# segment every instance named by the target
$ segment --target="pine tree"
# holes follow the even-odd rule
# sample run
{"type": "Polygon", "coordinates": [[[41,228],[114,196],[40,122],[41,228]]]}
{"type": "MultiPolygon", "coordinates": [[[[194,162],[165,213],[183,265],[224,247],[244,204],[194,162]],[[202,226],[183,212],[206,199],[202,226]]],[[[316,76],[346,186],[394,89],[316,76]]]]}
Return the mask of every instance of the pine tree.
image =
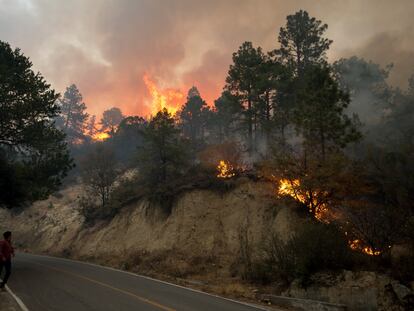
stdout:
{"type": "Polygon", "coordinates": [[[236,132],[238,131],[238,127],[240,123],[241,115],[243,109],[240,103],[236,97],[232,95],[229,91],[224,91],[218,99],[214,103],[214,109],[211,117],[208,124],[209,130],[213,136],[214,136],[218,143],[222,143],[226,141],[235,136],[236,132]]]}
{"type": "Polygon", "coordinates": [[[323,25],[321,21],[309,16],[308,12],[301,10],[292,15],[287,16],[286,26],[280,28],[278,40],[280,44],[280,49],[273,51],[273,55],[276,55],[281,61],[283,63],[292,69],[298,77],[302,76],[305,69],[308,65],[315,64],[322,64],[326,62],[326,53],[333,41],[323,37],[324,34],[328,27],[327,23],[323,25]]]}
{"type": "Polygon", "coordinates": [[[250,152],[252,152],[255,144],[254,139],[254,132],[257,120],[256,117],[256,106],[259,101],[259,91],[260,72],[264,62],[264,55],[260,47],[256,49],[253,46],[251,42],[244,42],[237,52],[233,53],[233,62],[230,66],[226,80],[225,90],[229,91],[233,95],[238,99],[243,108],[244,121],[248,139],[247,145],[250,152]]]}
{"type": "Polygon", "coordinates": [[[323,66],[313,66],[308,68],[304,74],[304,86],[298,95],[298,101],[294,111],[294,119],[295,125],[298,131],[304,138],[305,149],[315,151],[315,146],[319,147],[317,149],[323,160],[328,150],[339,150],[345,147],[349,143],[358,140],[361,135],[357,127],[356,121],[348,117],[345,111],[349,104],[349,95],[340,89],[338,84],[333,78],[329,67],[323,66]]]}
{"type": "Polygon", "coordinates": [[[202,140],[204,137],[204,129],[206,125],[206,115],[209,109],[205,101],[201,97],[199,92],[197,88],[193,86],[188,92],[187,101],[183,106],[179,114],[181,124],[184,136],[188,137],[192,141],[190,142],[196,143],[197,140],[202,140]]]}
{"type": "Polygon", "coordinates": [[[86,112],[87,107],[83,101],[82,95],[76,85],[72,84],[71,86],[67,87],[63,97],[58,102],[60,106],[61,111],[61,115],[57,119],[57,123],[58,127],[62,129],[65,133],[67,137],[67,141],[71,144],[80,143],[85,137],[85,130],[86,122],[88,118],[88,114],[86,112]]]}
{"type": "Polygon", "coordinates": [[[143,132],[144,144],[139,150],[138,159],[138,165],[140,172],[145,184],[151,188],[162,187],[176,178],[180,177],[188,166],[186,150],[183,140],[180,135],[180,131],[176,125],[174,119],[166,109],[164,109],[156,114],[150,121],[148,125],[143,132]]]}

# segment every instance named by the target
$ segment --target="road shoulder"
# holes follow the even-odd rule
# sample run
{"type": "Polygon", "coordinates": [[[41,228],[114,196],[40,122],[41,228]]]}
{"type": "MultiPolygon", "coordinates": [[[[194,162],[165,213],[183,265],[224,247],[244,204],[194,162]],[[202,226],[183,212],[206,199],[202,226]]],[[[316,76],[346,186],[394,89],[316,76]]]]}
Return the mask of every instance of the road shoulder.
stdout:
{"type": "Polygon", "coordinates": [[[3,311],[19,311],[23,310],[21,308],[16,301],[8,291],[0,291],[0,310],[3,311]]]}

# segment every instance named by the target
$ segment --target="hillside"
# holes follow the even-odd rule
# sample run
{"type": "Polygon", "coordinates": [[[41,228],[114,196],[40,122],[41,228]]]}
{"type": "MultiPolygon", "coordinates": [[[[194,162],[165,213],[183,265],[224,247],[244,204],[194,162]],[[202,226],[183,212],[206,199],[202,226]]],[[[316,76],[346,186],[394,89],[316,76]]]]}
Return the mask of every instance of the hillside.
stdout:
{"type": "MultiPolygon", "coordinates": [[[[240,262],[241,240],[246,233],[252,257],[261,246],[261,241],[272,231],[287,240],[304,220],[295,211],[293,207],[287,206],[275,196],[274,184],[262,182],[253,182],[246,179],[239,179],[236,188],[226,193],[221,194],[206,190],[194,190],[186,193],[176,200],[171,215],[165,215],[144,200],[123,208],[113,219],[107,222],[101,222],[89,227],[83,223],[83,218],[78,211],[77,202],[82,190],[81,186],[70,187],[44,201],[39,202],[17,214],[12,214],[6,210],[0,210],[1,229],[11,228],[15,234],[14,238],[15,244],[19,249],[31,252],[54,255],[95,262],[160,278],[229,296],[255,300],[259,293],[273,293],[280,294],[277,284],[264,286],[245,282],[236,276],[240,262]]],[[[294,283],[284,294],[298,297],[319,299],[337,303],[347,303],[357,310],[366,310],[360,306],[367,305],[375,309],[386,303],[390,303],[385,296],[386,285],[392,281],[387,277],[368,272],[353,273],[348,271],[339,276],[319,275],[316,284],[307,290],[294,283]]]]}

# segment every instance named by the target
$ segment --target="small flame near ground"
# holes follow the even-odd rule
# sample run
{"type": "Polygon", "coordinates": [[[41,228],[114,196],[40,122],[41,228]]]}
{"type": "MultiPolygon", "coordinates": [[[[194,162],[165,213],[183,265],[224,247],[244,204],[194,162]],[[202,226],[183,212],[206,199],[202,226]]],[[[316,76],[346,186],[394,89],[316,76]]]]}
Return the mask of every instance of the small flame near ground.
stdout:
{"type": "Polygon", "coordinates": [[[168,88],[164,89],[160,89],[152,79],[146,74],[143,77],[144,82],[151,97],[151,102],[149,105],[152,115],[154,115],[165,108],[170,114],[174,115],[181,107],[185,100],[185,96],[180,90],[176,89],[168,88]]]}
{"type": "Polygon", "coordinates": [[[93,140],[98,141],[103,141],[111,137],[110,136],[108,133],[104,132],[99,132],[95,134],[92,138],[93,140]]]}
{"type": "MultiPolygon", "coordinates": [[[[289,196],[300,202],[304,204],[309,204],[309,202],[312,202],[314,206],[318,206],[315,212],[314,216],[318,221],[325,222],[330,222],[325,220],[326,215],[329,212],[327,204],[317,204],[317,198],[318,193],[313,193],[311,198],[309,194],[305,194],[299,191],[300,183],[299,179],[288,180],[290,179],[279,179],[278,195],[285,196],[289,196]]],[[[349,247],[353,250],[358,251],[371,256],[379,256],[381,253],[381,251],[373,249],[372,247],[364,245],[363,241],[359,239],[349,240],[348,243],[349,247]]],[[[344,233],[347,235],[347,232],[344,233]]]]}
{"type": "Polygon", "coordinates": [[[357,239],[353,240],[348,242],[349,246],[352,250],[354,250],[360,251],[368,255],[375,256],[377,256],[381,254],[381,251],[377,250],[375,250],[372,248],[368,246],[364,246],[361,240],[357,239]]]}
{"type": "Polygon", "coordinates": [[[224,160],[220,160],[218,165],[217,166],[217,173],[218,171],[217,177],[220,178],[230,178],[235,176],[235,172],[234,168],[229,162],[224,160]]]}

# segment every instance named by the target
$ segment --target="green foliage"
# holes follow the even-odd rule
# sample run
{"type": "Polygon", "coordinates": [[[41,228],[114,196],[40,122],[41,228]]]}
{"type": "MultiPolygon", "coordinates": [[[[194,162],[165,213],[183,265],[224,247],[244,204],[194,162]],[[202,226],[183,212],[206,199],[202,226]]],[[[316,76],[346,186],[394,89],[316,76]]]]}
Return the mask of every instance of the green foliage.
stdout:
{"type": "Polygon", "coordinates": [[[229,91],[224,91],[218,99],[214,103],[214,109],[208,122],[208,126],[210,134],[214,137],[213,141],[217,141],[218,143],[222,143],[230,139],[235,136],[236,132],[239,130],[238,126],[238,122],[240,119],[242,110],[242,106],[238,100],[236,96],[232,95],[229,91]]]}
{"type": "Polygon", "coordinates": [[[196,87],[192,87],[188,92],[187,101],[183,106],[179,114],[182,131],[184,136],[189,138],[192,144],[195,145],[200,141],[204,140],[204,134],[210,112],[210,110],[206,103],[201,97],[196,87]]]}
{"type": "Polygon", "coordinates": [[[112,149],[118,161],[122,162],[126,166],[133,166],[135,161],[136,154],[137,148],[141,148],[144,142],[144,135],[143,133],[146,127],[148,122],[144,118],[136,116],[128,116],[123,119],[119,125],[117,130],[113,136],[104,143],[107,147],[112,149]]]}
{"type": "Polygon", "coordinates": [[[259,102],[258,98],[259,94],[259,90],[260,72],[265,61],[265,57],[260,47],[256,49],[253,46],[251,42],[244,42],[236,53],[233,53],[233,62],[230,66],[226,80],[226,84],[225,89],[238,99],[243,108],[243,119],[245,126],[242,128],[246,131],[248,142],[247,142],[249,150],[252,150],[254,142],[253,137],[255,110],[254,104],[259,102]]]}
{"type": "Polygon", "coordinates": [[[273,54],[277,56],[281,61],[295,72],[298,77],[300,77],[307,67],[308,65],[317,64],[322,64],[326,62],[326,53],[330,46],[332,41],[323,37],[324,34],[328,27],[327,24],[322,24],[321,21],[309,16],[308,12],[301,10],[292,15],[287,16],[287,22],[285,27],[281,27],[280,30],[278,40],[281,46],[280,49],[274,51],[273,54]]]}
{"type": "Polygon", "coordinates": [[[4,204],[8,207],[12,207],[18,205],[21,201],[25,201],[29,198],[29,194],[25,190],[25,184],[23,179],[24,171],[24,166],[20,163],[13,163],[7,158],[2,151],[0,154],[0,189],[3,189],[0,193],[0,205],[4,204]]]}
{"type": "Polygon", "coordinates": [[[25,201],[30,201],[46,197],[59,186],[61,181],[72,165],[64,140],[64,134],[57,130],[52,120],[59,114],[59,108],[56,102],[58,96],[50,87],[39,73],[35,73],[31,70],[32,64],[18,49],[12,50],[9,44],[0,41],[0,139],[1,167],[3,172],[0,176],[0,183],[5,185],[5,189],[13,186],[12,191],[1,196],[0,205],[11,207],[25,201]]]}
{"type": "Polygon", "coordinates": [[[170,189],[168,185],[183,176],[188,169],[190,164],[185,143],[171,115],[170,115],[166,109],[157,113],[151,120],[143,132],[144,142],[143,146],[138,151],[138,159],[137,163],[140,176],[145,187],[149,188],[154,197],[163,200],[162,196],[163,192],[168,193],[170,189]]]}
{"type": "Polygon", "coordinates": [[[332,78],[330,70],[328,67],[313,66],[308,68],[304,74],[303,81],[303,86],[298,93],[297,102],[294,111],[294,121],[298,132],[303,135],[305,142],[305,148],[314,148],[318,145],[319,151],[323,158],[330,149],[335,151],[343,148],[351,142],[355,142],[362,137],[358,129],[358,120],[351,119],[345,114],[345,110],[349,104],[349,99],[348,94],[344,93],[339,87],[337,82],[332,78]]]}

